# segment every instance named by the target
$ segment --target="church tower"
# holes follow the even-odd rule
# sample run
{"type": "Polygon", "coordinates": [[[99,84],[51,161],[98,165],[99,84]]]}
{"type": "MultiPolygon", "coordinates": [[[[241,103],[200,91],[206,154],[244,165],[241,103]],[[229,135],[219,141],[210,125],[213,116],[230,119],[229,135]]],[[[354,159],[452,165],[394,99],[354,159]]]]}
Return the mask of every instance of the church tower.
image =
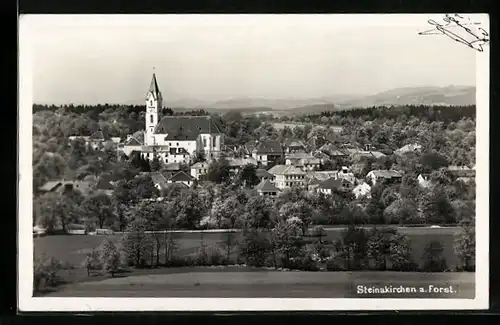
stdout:
{"type": "Polygon", "coordinates": [[[162,106],[162,96],[159,90],[158,85],[155,74],[154,72],[152,78],[148,92],[146,96],[146,104],[145,127],[145,145],[154,145],[154,130],[159,121],[160,113],[162,106]]]}

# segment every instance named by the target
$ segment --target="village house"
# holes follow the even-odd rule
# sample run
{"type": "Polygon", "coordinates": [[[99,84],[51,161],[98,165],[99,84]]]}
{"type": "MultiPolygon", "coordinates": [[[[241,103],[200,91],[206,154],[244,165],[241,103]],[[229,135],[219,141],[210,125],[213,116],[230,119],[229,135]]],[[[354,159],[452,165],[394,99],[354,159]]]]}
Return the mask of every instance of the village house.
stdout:
{"type": "Polygon", "coordinates": [[[274,175],[270,173],[264,169],[256,169],[256,176],[261,180],[259,181],[266,180],[270,180],[272,183],[274,180],[274,175]]]}
{"type": "MultiPolygon", "coordinates": [[[[150,86],[146,96],[146,108],[144,142],[140,149],[136,148],[128,148],[127,144],[123,146],[124,152],[130,152],[134,150],[141,152],[144,158],[153,159],[155,152],[166,163],[184,163],[189,164],[196,154],[203,154],[208,161],[218,158],[222,151],[221,149],[224,145],[224,136],[219,126],[211,116],[160,116],[162,108],[162,95],[159,89],[155,74],[153,74],[150,86]]],[[[134,142],[132,146],[137,147],[137,143],[134,142]]]]}
{"type": "Polygon", "coordinates": [[[432,185],[432,183],[430,179],[430,174],[419,174],[417,178],[418,185],[422,188],[430,188],[432,185]]]}
{"type": "Polygon", "coordinates": [[[203,176],[207,174],[209,165],[207,162],[198,162],[190,166],[190,173],[192,177],[198,180],[203,176]]]}
{"type": "Polygon", "coordinates": [[[327,195],[331,195],[334,191],[346,192],[350,192],[353,188],[353,184],[343,179],[338,179],[330,178],[324,181],[323,181],[317,186],[316,191],[323,194],[327,195]]]}
{"type": "Polygon", "coordinates": [[[257,162],[262,164],[262,165],[266,166],[271,163],[276,163],[279,159],[283,158],[283,149],[279,141],[267,140],[268,141],[263,141],[257,144],[257,146],[252,152],[252,156],[257,162]]]}
{"type": "Polygon", "coordinates": [[[325,162],[326,161],[330,159],[330,157],[326,154],[325,153],[318,150],[317,150],[312,153],[312,156],[318,159],[319,159],[320,164],[324,164],[325,162]]]}
{"type": "Polygon", "coordinates": [[[95,185],[95,181],[83,180],[70,180],[60,179],[62,180],[49,181],[39,188],[37,192],[43,193],[50,192],[54,192],[60,194],[62,194],[68,191],[76,190],[81,192],[85,196],[89,195],[94,189],[95,185]]]}
{"type": "Polygon", "coordinates": [[[277,196],[280,191],[270,180],[262,180],[259,184],[255,186],[255,189],[260,196],[264,196],[273,198],[277,196]]]}
{"type": "Polygon", "coordinates": [[[69,136],[70,146],[72,141],[79,139],[83,140],[85,142],[85,146],[94,150],[98,150],[111,149],[117,147],[121,141],[120,137],[110,137],[107,133],[99,129],[90,136],[69,136]]]}
{"type": "Polygon", "coordinates": [[[244,167],[248,165],[250,165],[257,166],[258,164],[256,160],[250,157],[251,158],[227,158],[229,168],[232,173],[236,173],[244,167]]]}
{"type": "Polygon", "coordinates": [[[413,143],[405,145],[404,146],[394,151],[394,154],[398,155],[402,155],[409,152],[419,152],[422,150],[422,146],[416,143],[413,143]]]}
{"type": "Polygon", "coordinates": [[[318,187],[324,180],[321,180],[314,177],[310,178],[309,177],[306,181],[307,185],[307,190],[311,192],[316,192],[316,191],[318,187]]]}
{"type": "Polygon", "coordinates": [[[305,171],[317,170],[320,166],[320,159],[316,158],[310,154],[301,152],[295,152],[297,153],[285,154],[285,165],[292,165],[305,171]]]}
{"type": "Polygon", "coordinates": [[[445,169],[454,177],[456,177],[456,179],[461,181],[468,182],[474,179],[475,177],[475,166],[471,168],[467,166],[449,166],[445,169]]]}
{"type": "Polygon", "coordinates": [[[330,178],[338,178],[338,171],[334,170],[336,171],[331,170],[333,171],[310,171],[306,172],[306,177],[311,179],[314,178],[315,178],[322,181],[326,180],[330,178]]]}
{"type": "Polygon", "coordinates": [[[275,176],[274,183],[277,188],[281,190],[288,188],[299,186],[300,187],[305,186],[305,177],[306,173],[300,169],[290,165],[276,165],[267,171],[271,174],[275,176]]]}
{"type": "Polygon", "coordinates": [[[304,143],[302,141],[294,139],[290,139],[285,141],[285,153],[305,153],[306,151],[306,147],[304,143]]]}
{"type": "Polygon", "coordinates": [[[342,158],[346,157],[350,154],[343,149],[338,147],[331,143],[325,143],[319,148],[319,152],[321,152],[325,154],[330,158],[342,158]]]}
{"type": "Polygon", "coordinates": [[[361,197],[371,198],[371,186],[365,182],[359,184],[354,187],[352,191],[356,199],[363,198],[361,197]]]}
{"type": "Polygon", "coordinates": [[[182,171],[180,171],[168,179],[167,182],[169,184],[174,183],[179,184],[183,184],[188,187],[190,187],[193,183],[195,180],[195,178],[182,171]]]}
{"type": "Polygon", "coordinates": [[[402,173],[398,171],[392,170],[371,170],[366,176],[367,180],[371,182],[372,186],[376,185],[376,184],[382,180],[385,180],[391,182],[397,182],[401,181],[402,177],[402,173]]]}
{"type": "Polygon", "coordinates": [[[154,185],[159,191],[166,189],[167,185],[167,178],[163,173],[159,172],[151,172],[149,174],[154,185]]]}

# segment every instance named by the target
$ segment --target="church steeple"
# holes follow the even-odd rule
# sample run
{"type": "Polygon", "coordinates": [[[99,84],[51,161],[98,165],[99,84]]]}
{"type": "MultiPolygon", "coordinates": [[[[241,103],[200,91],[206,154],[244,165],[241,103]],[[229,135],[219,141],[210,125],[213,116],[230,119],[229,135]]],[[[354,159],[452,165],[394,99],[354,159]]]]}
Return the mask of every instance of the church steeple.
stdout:
{"type": "Polygon", "coordinates": [[[153,71],[152,79],[149,88],[148,93],[146,97],[150,96],[148,95],[151,94],[152,94],[155,100],[161,100],[161,93],[159,90],[159,89],[155,73],[153,71]]]}
{"type": "Polygon", "coordinates": [[[146,96],[146,100],[145,133],[145,144],[148,145],[154,144],[155,141],[154,136],[154,131],[159,121],[161,109],[162,109],[162,98],[154,71],[148,92],[146,96]]]}

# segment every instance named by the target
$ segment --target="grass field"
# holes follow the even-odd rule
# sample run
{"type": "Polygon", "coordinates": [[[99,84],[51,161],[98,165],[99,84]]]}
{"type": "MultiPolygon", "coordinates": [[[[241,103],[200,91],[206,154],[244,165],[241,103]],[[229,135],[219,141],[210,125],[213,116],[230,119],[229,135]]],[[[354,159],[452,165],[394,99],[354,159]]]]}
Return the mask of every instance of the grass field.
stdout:
{"type": "Polygon", "coordinates": [[[256,298],[260,297],[291,298],[451,298],[473,299],[475,295],[474,273],[412,273],[390,272],[281,272],[251,271],[245,268],[240,269],[228,267],[222,268],[196,268],[168,269],[170,274],[151,274],[125,277],[109,278],[105,280],[71,284],[62,287],[57,291],[44,295],[55,297],[227,297],[256,298]],[[410,288],[415,288],[415,292],[405,293],[393,293],[369,294],[357,292],[359,286],[366,288],[382,288],[386,286],[410,288]],[[451,288],[453,293],[428,292],[430,285],[440,288],[451,288]]]}
{"type": "MultiPolygon", "coordinates": [[[[120,236],[97,236],[75,235],[62,235],[58,236],[47,236],[34,239],[34,250],[36,257],[43,253],[75,266],[80,266],[85,257],[85,254],[98,247],[104,239],[108,238],[114,240],[118,240],[120,236]]],[[[400,232],[408,235],[410,239],[414,258],[416,263],[421,263],[424,249],[426,244],[432,240],[441,240],[444,245],[444,255],[448,263],[448,266],[453,269],[458,264],[458,259],[453,250],[453,245],[454,235],[458,230],[458,228],[400,228],[400,232]]],[[[225,239],[226,233],[174,233],[173,235],[178,244],[179,248],[176,254],[180,256],[195,253],[199,247],[202,238],[205,245],[215,245],[220,243],[225,239]]],[[[338,228],[328,229],[326,240],[333,240],[340,237],[342,229],[338,228]]]]}

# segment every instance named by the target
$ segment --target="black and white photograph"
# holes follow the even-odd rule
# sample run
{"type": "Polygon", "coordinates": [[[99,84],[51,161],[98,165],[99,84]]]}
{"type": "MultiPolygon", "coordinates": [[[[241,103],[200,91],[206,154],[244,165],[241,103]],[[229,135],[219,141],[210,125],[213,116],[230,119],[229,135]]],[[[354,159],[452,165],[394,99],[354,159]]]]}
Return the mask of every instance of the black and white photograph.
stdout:
{"type": "Polygon", "coordinates": [[[23,15],[19,21],[19,162],[18,207],[19,307],[21,311],[131,311],[428,310],[483,309],[488,308],[489,246],[489,19],[487,14],[431,14],[211,15],[23,15]]]}

